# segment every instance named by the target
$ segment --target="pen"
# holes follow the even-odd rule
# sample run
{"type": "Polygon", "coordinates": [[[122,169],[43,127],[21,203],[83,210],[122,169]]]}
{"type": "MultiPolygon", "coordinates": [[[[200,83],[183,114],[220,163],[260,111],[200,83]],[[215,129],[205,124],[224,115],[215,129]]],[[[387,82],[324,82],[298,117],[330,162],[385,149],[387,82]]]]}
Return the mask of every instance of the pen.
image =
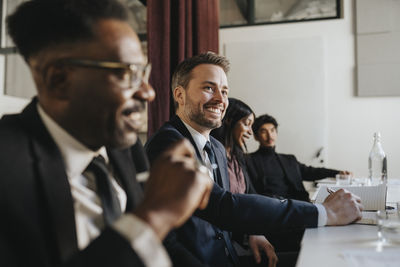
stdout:
{"type": "Polygon", "coordinates": [[[336,191],[332,189],[327,187],[327,190],[329,194],[332,194],[336,192],[336,191]]]}

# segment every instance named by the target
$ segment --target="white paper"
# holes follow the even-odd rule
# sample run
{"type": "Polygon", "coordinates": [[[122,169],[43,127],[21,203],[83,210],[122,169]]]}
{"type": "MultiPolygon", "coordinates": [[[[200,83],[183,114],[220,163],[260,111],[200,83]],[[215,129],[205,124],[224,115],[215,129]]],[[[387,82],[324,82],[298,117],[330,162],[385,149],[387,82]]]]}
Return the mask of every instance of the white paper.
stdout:
{"type": "Polygon", "coordinates": [[[321,185],[319,189],[316,194],[315,203],[322,203],[329,194],[327,188],[332,189],[330,190],[336,191],[342,188],[347,190],[351,192],[361,198],[361,202],[364,207],[364,210],[384,210],[386,202],[386,184],[381,184],[374,186],[357,186],[359,185],[353,186],[352,185],[346,186],[333,186],[321,185]]]}
{"type": "Polygon", "coordinates": [[[376,212],[374,211],[362,211],[362,219],[361,219],[354,223],[359,224],[373,225],[377,225],[377,223],[376,212]]]}

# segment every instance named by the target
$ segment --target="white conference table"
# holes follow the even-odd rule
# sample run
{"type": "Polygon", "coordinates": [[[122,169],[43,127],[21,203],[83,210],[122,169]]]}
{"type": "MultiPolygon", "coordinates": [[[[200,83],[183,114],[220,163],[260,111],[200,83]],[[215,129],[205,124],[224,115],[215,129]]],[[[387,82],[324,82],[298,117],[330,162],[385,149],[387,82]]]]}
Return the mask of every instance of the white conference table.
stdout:
{"type": "MultiPolygon", "coordinates": [[[[400,245],[394,245],[386,244],[382,246],[378,241],[377,230],[377,225],[367,225],[353,224],[348,226],[322,227],[310,229],[306,229],[302,242],[300,252],[296,266],[303,267],[324,266],[322,267],[351,266],[345,259],[344,252],[356,252],[360,251],[369,255],[374,255],[380,251],[389,252],[394,251],[400,256],[400,245]]],[[[387,194],[387,203],[389,204],[400,200],[400,180],[389,180],[387,194]]],[[[400,266],[399,262],[394,266],[400,266]]]]}

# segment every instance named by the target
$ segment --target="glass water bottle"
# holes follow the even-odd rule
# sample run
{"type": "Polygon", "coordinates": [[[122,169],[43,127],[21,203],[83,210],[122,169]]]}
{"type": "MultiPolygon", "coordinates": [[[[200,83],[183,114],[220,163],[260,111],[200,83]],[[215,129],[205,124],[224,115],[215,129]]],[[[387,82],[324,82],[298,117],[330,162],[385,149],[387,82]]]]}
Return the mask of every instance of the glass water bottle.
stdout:
{"type": "Polygon", "coordinates": [[[378,132],[374,133],[374,141],[373,146],[369,155],[368,165],[369,171],[368,184],[371,185],[373,181],[378,181],[381,183],[386,183],[387,181],[387,160],[386,155],[382,147],[380,140],[380,134],[381,133],[378,132]]]}

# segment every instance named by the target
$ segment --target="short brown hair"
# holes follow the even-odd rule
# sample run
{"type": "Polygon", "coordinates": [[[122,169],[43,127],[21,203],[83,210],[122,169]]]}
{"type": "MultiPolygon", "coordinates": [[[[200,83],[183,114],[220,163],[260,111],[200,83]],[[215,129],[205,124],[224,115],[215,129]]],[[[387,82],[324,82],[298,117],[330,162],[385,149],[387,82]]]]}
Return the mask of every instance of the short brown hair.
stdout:
{"type": "MultiPolygon", "coordinates": [[[[191,78],[190,74],[193,69],[197,66],[203,64],[211,64],[216,65],[222,68],[226,74],[228,73],[230,66],[228,59],[223,56],[215,54],[214,52],[206,52],[186,59],[179,64],[176,68],[172,76],[171,87],[172,93],[176,87],[181,86],[186,89],[187,85],[188,85],[191,78]]],[[[178,103],[174,100],[175,110],[178,106],[178,103]]]]}

